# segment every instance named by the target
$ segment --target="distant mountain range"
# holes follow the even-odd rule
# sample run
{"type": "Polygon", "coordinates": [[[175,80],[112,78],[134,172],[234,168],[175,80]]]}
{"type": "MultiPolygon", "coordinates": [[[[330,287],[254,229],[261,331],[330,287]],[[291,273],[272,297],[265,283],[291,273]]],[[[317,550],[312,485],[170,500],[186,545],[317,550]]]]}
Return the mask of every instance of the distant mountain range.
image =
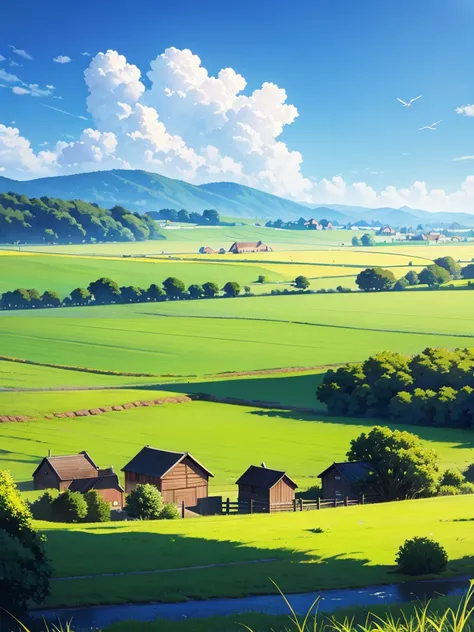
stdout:
{"type": "Polygon", "coordinates": [[[107,207],[119,204],[137,212],[155,211],[165,208],[170,208],[201,212],[206,209],[216,209],[223,217],[296,220],[301,217],[309,218],[313,214],[317,220],[323,218],[341,223],[361,221],[386,223],[396,226],[404,225],[415,226],[420,223],[429,226],[444,226],[456,222],[468,226],[474,226],[474,215],[466,213],[435,213],[404,207],[399,209],[387,208],[372,209],[342,205],[328,205],[313,207],[295,202],[246,186],[229,182],[219,182],[196,186],[183,181],[140,170],[109,170],[23,181],[0,177],[0,194],[11,191],[33,197],[50,196],[69,200],[80,199],[107,207]]]}

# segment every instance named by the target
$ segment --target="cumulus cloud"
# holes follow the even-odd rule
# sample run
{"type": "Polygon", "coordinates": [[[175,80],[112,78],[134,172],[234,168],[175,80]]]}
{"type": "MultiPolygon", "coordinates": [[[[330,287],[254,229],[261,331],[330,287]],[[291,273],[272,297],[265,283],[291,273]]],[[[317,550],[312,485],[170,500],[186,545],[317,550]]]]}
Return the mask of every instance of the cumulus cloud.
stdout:
{"type": "Polygon", "coordinates": [[[6,60],[6,58],[0,54],[0,62],[2,62],[6,60]]]}
{"type": "Polygon", "coordinates": [[[462,156],[454,158],[453,161],[467,161],[474,160],[474,155],[465,155],[467,156],[462,156]]]}
{"type": "Polygon", "coordinates": [[[82,57],[83,56],[89,57],[92,55],[88,52],[81,52],[82,57]]]}
{"type": "Polygon", "coordinates": [[[18,76],[15,75],[4,70],[5,69],[0,69],[0,80],[10,83],[22,83],[18,76]]]}
{"type": "Polygon", "coordinates": [[[474,116],[474,105],[470,104],[471,105],[464,105],[456,108],[456,113],[459,114],[470,117],[474,116]]]}
{"type": "Polygon", "coordinates": [[[15,86],[13,87],[12,88],[12,92],[17,95],[26,95],[30,94],[30,91],[27,89],[20,86],[15,86]]]}
{"type": "Polygon", "coordinates": [[[66,64],[71,62],[73,60],[68,56],[62,55],[56,56],[58,57],[53,58],[53,62],[55,62],[61,64],[66,64]]]}
{"type": "Polygon", "coordinates": [[[29,141],[21,135],[18,128],[6,126],[0,123],[0,164],[11,177],[28,177],[33,174],[38,175],[48,175],[47,160],[45,160],[44,152],[35,153],[32,149],[29,141]]]}
{"type": "Polygon", "coordinates": [[[27,60],[32,60],[33,58],[28,52],[23,49],[19,49],[14,46],[15,45],[9,45],[9,48],[11,48],[13,53],[27,60]]]}

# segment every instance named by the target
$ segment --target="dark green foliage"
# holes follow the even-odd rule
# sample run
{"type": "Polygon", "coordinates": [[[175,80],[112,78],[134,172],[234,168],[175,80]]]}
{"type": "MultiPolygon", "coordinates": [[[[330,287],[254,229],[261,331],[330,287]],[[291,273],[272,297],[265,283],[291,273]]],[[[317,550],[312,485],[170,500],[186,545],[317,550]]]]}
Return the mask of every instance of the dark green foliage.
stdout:
{"type": "Polygon", "coordinates": [[[127,496],[126,509],[129,513],[133,517],[145,520],[156,520],[160,518],[160,514],[163,507],[163,502],[161,494],[155,486],[148,484],[137,484],[134,490],[127,496]]]}
{"type": "Polygon", "coordinates": [[[389,270],[378,268],[368,268],[358,274],[356,278],[356,283],[361,291],[383,291],[390,290],[396,281],[394,274],[389,270]]]}
{"type": "Polygon", "coordinates": [[[88,289],[84,288],[76,288],[70,293],[71,302],[76,305],[85,305],[89,304],[92,299],[92,294],[88,289]]]}
{"type": "Polygon", "coordinates": [[[474,463],[469,464],[463,473],[466,480],[467,481],[471,483],[474,483],[474,463]]]}
{"type": "Polygon", "coordinates": [[[340,293],[348,293],[352,292],[352,289],[347,287],[344,287],[339,285],[339,286],[336,287],[336,291],[340,293]]]}
{"type": "Polygon", "coordinates": [[[354,236],[351,241],[353,247],[359,247],[361,244],[361,242],[359,238],[360,237],[354,236]]]}
{"type": "Polygon", "coordinates": [[[445,269],[449,273],[452,278],[457,279],[461,278],[461,266],[450,256],[440,257],[434,260],[434,264],[445,269]]]}
{"type": "Polygon", "coordinates": [[[163,287],[168,298],[173,299],[178,299],[182,297],[185,291],[185,285],[183,281],[174,277],[168,277],[163,283],[163,287]]]}
{"type": "Polygon", "coordinates": [[[373,235],[367,233],[362,236],[360,241],[362,246],[367,247],[373,246],[377,243],[376,242],[374,238],[373,235]]]}
{"type": "Polygon", "coordinates": [[[201,225],[218,225],[220,222],[219,212],[213,209],[204,210],[202,214],[195,212],[190,213],[184,209],[177,211],[174,209],[162,209],[159,211],[152,211],[147,214],[154,219],[174,222],[191,223],[201,225]]]}
{"type": "Polygon", "coordinates": [[[89,284],[88,290],[94,297],[97,303],[104,304],[108,304],[116,302],[120,299],[120,289],[117,283],[109,278],[103,277],[89,284]]]}
{"type": "Polygon", "coordinates": [[[246,295],[250,295],[251,293],[251,287],[247,285],[244,286],[244,291],[246,295]]]}
{"type": "Polygon", "coordinates": [[[410,286],[414,286],[419,284],[419,280],[417,272],[413,270],[410,270],[404,277],[407,281],[410,286]]]}
{"type": "Polygon", "coordinates": [[[219,294],[219,288],[217,284],[213,282],[207,282],[203,284],[204,297],[208,298],[212,298],[219,294]]]}
{"type": "Polygon", "coordinates": [[[467,279],[474,279],[474,263],[472,263],[462,268],[461,272],[462,278],[467,279]]]}
{"type": "Polygon", "coordinates": [[[151,284],[146,293],[148,300],[155,302],[161,300],[162,300],[165,295],[164,291],[156,284],[151,284]]]}
{"type": "Polygon", "coordinates": [[[406,540],[397,553],[396,560],[400,572],[412,576],[431,574],[438,574],[446,569],[448,562],[448,556],[446,551],[442,545],[431,539],[426,537],[415,537],[412,539],[406,540]]]}
{"type": "Polygon", "coordinates": [[[111,510],[110,506],[100,495],[97,491],[92,490],[84,494],[84,499],[87,505],[87,513],[85,519],[86,522],[106,522],[110,521],[111,510]]]}
{"type": "Polygon", "coordinates": [[[175,504],[169,503],[163,506],[159,515],[159,520],[169,520],[176,519],[180,518],[180,514],[175,504]]]}
{"type": "Polygon", "coordinates": [[[459,490],[461,494],[474,494],[474,483],[468,482],[464,482],[459,486],[459,490]]]}
{"type": "Polygon", "coordinates": [[[58,494],[55,490],[46,490],[36,501],[32,503],[31,507],[31,511],[34,518],[38,520],[50,521],[54,520],[52,505],[58,494]]]}
{"type": "Polygon", "coordinates": [[[459,487],[465,482],[465,478],[463,474],[456,468],[452,468],[445,471],[442,476],[440,482],[441,485],[445,485],[450,486],[459,487]]]}
{"type": "Polygon", "coordinates": [[[406,288],[409,284],[408,280],[405,277],[401,277],[403,278],[398,279],[393,287],[394,292],[395,291],[402,291],[406,289],[406,288]]]}
{"type": "Polygon", "coordinates": [[[78,492],[72,492],[69,490],[65,490],[53,501],[52,506],[53,514],[55,521],[69,523],[76,523],[85,519],[88,509],[87,504],[82,494],[78,492]]]}
{"type": "Polygon", "coordinates": [[[259,275],[257,279],[257,283],[262,283],[260,284],[266,283],[268,282],[268,278],[264,275],[259,275]]]}
{"type": "Polygon", "coordinates": [[[308,278],[302,275],[300,275],[295,278],[294,285],[299,289],[306,290],[310,285],[308,278]]]}
{"type": "Polygon", "coordinates": [[[57,307],[61,304],[61,300],[60,296],[56,291],[50,290],[46,290],[41,297],[41,302],[42,306],[47,307],[57,307]]]}
{"type": "Polygon", "coordinates": [[[231,281],[229,281],[224,285],[223,290],[224,292],[227,297],[234,297],[239,295],[241,290],[240,285],[239,283],[231,281]]]}
{"type": "Polygon", "coordinates": [[[425,284],[429,286],[435,286],[440,285],[449,281],[452,277],[451,275],[445,268],[435,264],[434,264],[427,267],[421,271],[419,275],[419,279],[420,283],[425,284]]]}
{"type": "Polygon", "coordinates": [[[146,299],[146,292],[140,288],[136,286],[124,286],[120,288],[121,301],[124,303],[135,303],[140,302],[146,299]]]}
{"type": "Polygon", "coordinates": [[[437,455],[433,450],[424,447],[419,437],[406,431],[392,430],[386,427],[376,426],[370,432],[362,434],[351,442],[351,447],[347,454],[348,461],[366,461],[370,463],[373,469],[366,482],[373,492],[386,501],[400,500],[422,496],[431,496],[436,494],[438,486],[438,474],[437,455]]]}
{"type": "Polygon", "coordinates": [[[9,472],[0,470],[0,608],[6,609],[10,612],[18,613],[26,609],[27,603],[31,600],[39,604],[48,596],[52,571],[44,550],[44,536],[40,536],[32,527],[32,515],[26,503],[21,496],[9,472]]]}
{"type": "Polygon", "coordinates": [[[188,287],[188,292],[191,299],[196,299],[200,298],[204,295],[204,291],[202,286],[198,284],[193,284],[188,287]]]}
{"type": "Polygon", "coordinates": [[[438,496],[451,496],[460,495],[461,493],[460,489],[458,487],[450,485],[441,485],[439,488],[438,492],[438,496]]]}
{"type": "Polygon", "coordinates": [[[0,194],[0,235],[3,243],[75,243],[105,241],[128,241],[148,239],[163,239],[155,223],[150,216],[131,212],[118,205],[109,211],[95,204],[91,204],[78,200],[67,201],[60,199],[44,196],[38,199],[12,193],[0,194]]]}

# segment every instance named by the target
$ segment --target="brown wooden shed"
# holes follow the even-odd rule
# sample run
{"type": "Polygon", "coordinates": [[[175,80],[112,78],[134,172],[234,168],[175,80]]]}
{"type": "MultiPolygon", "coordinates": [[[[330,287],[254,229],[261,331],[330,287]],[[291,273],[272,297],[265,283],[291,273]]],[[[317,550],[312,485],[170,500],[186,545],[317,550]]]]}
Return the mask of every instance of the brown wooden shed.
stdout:
{"type": "Polygon", "coordinates": [[[204,498],[208,496],[208,481],[214,475],[187,452],[175,452],[153,448],[149,446],[145,446],[122,470],[125,474],[125,490],[128,495],[135,488],[138,483],[144,484],[148,483],[156,486],[161,493],[165,502],[180,504],[184,502],[185,507],[194,507],[199,498],[204,498]]]}
{"type": "Polygon", "coordinates": [[[243,502],[252,500],[267,505],[270,512],[274,504],[292,502],[295,497],[295,490],[298,486],[285,472],[271,469],[264,466],[255,466],[251,465],[246,471],[236,482],[238,486],[238,496],[239,502],[243,502]]]}
{"type": "Polygon", "coordinates": [[[41,462],[33,473],[34,488],[38,490],[52,488],[61,491],[69,488],[73,480],[85,478],[97,478],[99,475],[99,468],[85,450],[78,454],[59,456],[50,456],[43,458],[41,462]]]}
{"type": "Polygon", "coordinates": [[[347,462],[337,463],[335,462],[317,476],[322,480],[322,499],[332,499],[336,498],[341,500],[345,498],[357,498],[363,493],[371,493],[371,489],[366,482],[373,469],[370,463],[365,461],[359,461],[355,462],[347,462]]]}
{"type": "Polygon", "coordinates": [[[101,497],[115,509],[122,509],[124,504],[124,490],[120,484],[117,474],[112,472],[108,472],[104,474],[100,473],[98,477],[77,479],[73,480],[69,488],[72,491],[77,491],[84,494],[90,491],[97,491],[101,497]]]}

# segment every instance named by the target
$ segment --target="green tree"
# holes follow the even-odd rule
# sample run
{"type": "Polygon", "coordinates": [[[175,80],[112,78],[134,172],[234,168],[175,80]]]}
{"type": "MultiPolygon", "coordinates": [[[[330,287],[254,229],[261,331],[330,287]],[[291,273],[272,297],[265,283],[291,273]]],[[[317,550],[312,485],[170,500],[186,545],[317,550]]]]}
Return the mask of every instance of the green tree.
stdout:
{"type": "Polygon", "coordinates": [[[267,277],[264,275],[259,275],[257,279],[257,283],[263,284],[268,282],[268,277],[267,277]]]}
{"type": "Polygon", "coordinates": [[[235,297],[239,295],[241,290],[240,285],[238,282],[233,281],[229,281],[224,285],[223,290],[226,296],[229,297],[235,297]]]}
{"type": "Polygon", "coordinates": [[[40,293],[35,288],[31,288],[27,290],[29,294],[30,298],[30,303],[31,307],[40,307],[42,303],[40,293]]]}
{"type": "Polygon", "coordinates": [[[472,263],[462,268],[461,272],[462,278],[467,279],[474,279],[474,263],[472,263]]]}
{"type": "Polygon", "coordinates": [[[188,287],[188,292],[191,299],[197,299],[201,298],[204,294],[204,291],[202,286],[197,284],[193,284],[188,287]]]}
{"type": "Polygon", "coordinates": [[[68,489],[59,494],[57,498],[53,501],[52,506],[53,514],[56,521],[67,523],[74,523],[81,522],[87,516],[87,504],[83,495],[79,492],[73,492],[68,489]]]}
{"type": "Polygon", "coordinates": [[[415,270],[410,270],[404,277],[407,281],[410,286],[414,286],[419,284],[419,280],[418,275],[415,270]]]}
{"type": "Polygon", "coordinates": [[[361,242],[362,246],[366,247],[375,246],[376,243],[374,238],[372,234],[366,233],[361,238],[361,242]]]}
{"type": "Polygon", "coordinates": [[[347,454],[349,461],[362,461],[369,462],[374,472],[367,478],[367,483],[373,491],[385,501],[390,501],[434,495],[437,490],[439,477],[436,453],[431,449],[425,447],[418,436],[405,431],[391,430],[385,427],[376,426],[368,433],[363,432],[359,437],[351,441],[351,447],[347,454]]]}
{"type": "Polygon", "coordinates": [[[447,282],[452,278],[450,274],[446,269],[435,264],[425,267],[419,274],[419,279],[420,283],[425,284],[429,286],[435,286],[440,285],[447,282]]]}
{"type": "Polygon", "coordinates": [[[161,494],[156,487],[150,484],[137,484],[134,490],[127,496],[126,505],[126,510],[134,517],[145,520],[155,520],[159,519],[161,511],[163,507],[163,502],[161,494]]]}
{"type": "Polygon", "coordinates": [[[361,291],[386,291],[392,288],[396,281],[394,274],[389,270],[383,269],[378,267],[376,268],[368,268],[359,273],[356,278],[356,283],[361,291]]]}
{"type": "Polygon", "coordinates": [[[245,285],[244,287],[244,291],[246,295],[249,295],[251,292],[251,287],[249,285],[245,285]]]}
{"type": "Polygon", "coordinates": [[[450,256],[440,257],[434,260],[434,264],[438,265],[438,266],[443,268],[449,273],[452,278],[457,279],[461,278],[461,266],[450,256]]]}
{"type": "Polygon", "coordinates": [[[213,282],[207,282],[203,284],[204,297],[209,298],[213,298],[219,294],[219,288],[217,284],[213,282]]]}
{"type": "Polygon", "coordinates": [[[70,297],[73,304],[78,305],[86,305],[90,303],[92,299],[92,294],[88,289],[84,288],[76,288],[71,292],[70,297]]]}
{"type": "Polygon", "coordinates": [[[165,290],[167,297],[174,300],[182,297],[185,291],[185,285],[182,280],[175,277],[169,277],[163,282],[163,286],[165,290]]]}
{"type": "Polygon", "coordinates": [[[361,241],[358,236],[354,236],[351,241],[352,245],[352,246],[357,247],[361,246],[361,241]]]}
{"type": "Polygon", "coordinates": [[[141,301],[145,298],[146,292],[137,286],[121,286],[120,291],[121,299],[123,303],[136,303],[141,301]]]}
{"type": "Polygon", "coordinates": [[[9,309],[26,308],[31,306],[31,299],[29,291],[23,288],[20,288],[13,291],[5,292],[2,296],[2,305],[9,309]]]}
{"type": "Polygon", "coordinates": [[[218,211],[213,209],[208,209],[210,210],[204,210],[202,214],[203,222],[204,223],[211,225],[218,225],[220,220],[220,217],[218,211]]]}
{"type": "Polygon", "coordinates": [[[298,275],[295,279],[294,283],[296,288],[304,290],[306,290],[310,285],[308,278],[302,275],[298,275]]]}
{"type": "Polygon", "coordinates": [[[471,482],[469,483],[474,483],[474,463],[469,464],[463,473],[465,477],[466,481],[471,482]]]}
{"type": "Polygon", "coordinates": [[[31,511],[34,518],[38,520],[50,521],[54,520],[52,504],[59,494],[54,490],[46,490],[42,495],[31,504],[31,511]]]}
{"type": "Polygon", "coordinates": [[[155,302],[160,300],[165,296],[165,292],[156,284],[151,284],[146,292],[146,293],[148,300],[155,302]]]}
{"type": "Polygon", "coordinates": [[[459,470],[455,468],[451,468],[444,471],[440,481],[440,485],[447,486],[451,486],[459,488],[465,481],[465,476],[459,470]]]}
{"type": "Polygon", "coordinates": [[[405,290],[409,283],[405,277],[401,277],[403,278],[398,279],[394,285],[392,289],[395,291],[401,291],[405,290]]]}
{"type": "Polygon", "coordinates": [[[44,306],[51,307],[57,307],[61,304],[61,300],[60,296],[56,291],[50,290],[46,290],[41,297],[41,301],[44,306]]]}
{"type": "Polygon", "coordinates": [[[184,209],[181,209],[178,213],[177,220],[180,222],[185,223],[189,223],[190,221],[190,217],[188,211],[184,209]]]}
{"type": "Polygon", "coordinates": [[[104,304],[108,304],[116,302],[120,299],[120,289],[117,283],[109,278],[103,277],[90,283],[87,290],[94,296],[97,303],[104,304]]]}
{"type": "Polygon", "coordinates": [[[25,610],[29,601],[40,604],[49,594],[52,569],[47,559],[44,547],[45,538],[37,533],[32,526],[32,515],[27,505],[16,486],[10,473],[6,471],[0,471],[0,607],[16,614],[25,610]]]}
{"type": "Polygon", "coordinates": [[[83,495],[87,505],[87,513],[85,519],[86,522],[106,522],[110,521],[111,513],[111,507],[96,490],[90,490],[83,495]]]}

